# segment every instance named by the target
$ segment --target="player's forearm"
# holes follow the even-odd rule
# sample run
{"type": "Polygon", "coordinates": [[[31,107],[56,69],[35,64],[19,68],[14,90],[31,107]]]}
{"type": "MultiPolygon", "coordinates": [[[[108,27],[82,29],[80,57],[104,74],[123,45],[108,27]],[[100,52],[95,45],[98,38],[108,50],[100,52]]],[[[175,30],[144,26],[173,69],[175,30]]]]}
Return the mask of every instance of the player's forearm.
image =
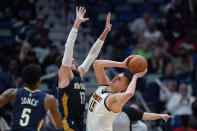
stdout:
{"type": "Polygon", "coordinates": [[[103,45],[104,41],[102,41],[99,39],[97,39],[97,40],[92,47],[89,52],[88,55],[84,61],[81,66],[84,70],[86,73],[93,62],[98,56],[101,49],[103,45]]]}
{"type": "Polygon", "coordinates": [[[78,30],[80,26],[81,22],[80,22],[76,20],[75,21],[73,27],[74,29],[78,30]]]}
{"type": "Polygon", "coordinates": [[[101,34],[99,38],[101,41],[105,41],[105,40],[107,36],[110,31],[106,29],[105,28],[102,34],[101,34]]]}
{"type": "Polygon", "coordinates": [[[75,41],[77,36],[78,30],[74,28],[72,28],[71,32],[70,32],[68,37],[67,40],[66,44],[65,45],[65,49],[63,58],[62,63],[62,65],[69,67],[71,67],[72,63],[73,52],[74,44],[75,41]]]}
{"type": "Polygon", "coordinates": [[[120,101],[118,102],[123,106],[130,98],[134,96],[136,87],[137,77],[134,76],[128,87],[126,91],[122,93],[119,94],[121,94],[119,98],[117,96],[116,101],[120,101]]]}
{"type": "Polygon", "coordinates": [[[118,62],[109,60],[97,60],[94,62],[94,66],[104,67],[102,68],[107,67],[114,67],[127,68],[123,66],[125,65],[122,64],[122,62],[118,62]]]}
{"type": "Polygon", "coordinates": [[[150,113],[146,113],[146,111],[143,115],[142,120],[154,120],[161,119],[162,118],[162,114],[150,113]]]}

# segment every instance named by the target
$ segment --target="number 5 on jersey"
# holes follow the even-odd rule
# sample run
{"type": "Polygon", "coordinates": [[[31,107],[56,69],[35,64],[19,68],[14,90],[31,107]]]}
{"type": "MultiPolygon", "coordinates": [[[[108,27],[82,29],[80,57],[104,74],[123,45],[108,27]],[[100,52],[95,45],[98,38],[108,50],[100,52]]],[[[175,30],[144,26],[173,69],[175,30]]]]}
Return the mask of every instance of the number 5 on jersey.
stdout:
{"type": "Polygon", "coordinates": [[[29,108],[24,108],[22,112],[21,118],[19,123],[21,127],[22,126],[23,127],[28,125],[30,118],[31,109],[29,108]]]}

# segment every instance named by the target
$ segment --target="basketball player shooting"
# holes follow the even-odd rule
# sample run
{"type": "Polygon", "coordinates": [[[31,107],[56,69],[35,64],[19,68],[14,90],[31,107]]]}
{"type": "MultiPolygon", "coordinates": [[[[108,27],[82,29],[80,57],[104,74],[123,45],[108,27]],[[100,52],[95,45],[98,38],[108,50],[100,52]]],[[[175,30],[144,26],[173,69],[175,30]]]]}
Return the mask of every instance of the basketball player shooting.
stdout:
{"type": "Polygon", "coordinates": [[[58,61],[58,65],[60,66],[59,74],[58,89],[58,97],[59,107],[62,115],[64,127],[64,130],[68,131],[69,130],[82,131],[83,127],[83,115],[85,107],[85,87],[84,83],[82,79],[86,73],[96,57],[97,57],[101,49],[105,39],[110,31],[112,26],[110,23],[110,17],[111,17],[110,13],[108,14],[106,22],[106,26],[103,32],[94,44],[90,50],[88,55],[82,64],[78,67],[78,66],[73,58],[73,51],[74,43],[76,39],[78,30],[80,26],[81,23],[85,22],[89,19],[84,17],[86,11],[87,10],[82,7],[78,8],[77,6],[76,11],[76,19],[72,29],[67,39],[67,41],[65,45],[65,51],[63,57],[64,58],[60,57],[58,61]]]}
{"type": "Polygon", "coordinates": [[[134,56],[135,55],[127,57],[123,62],[119,62],[107,60],[96,60],[93,65],[95,74],[98,84],[99,85],[100,85],[91,98],[89,104],[88,114],[87,119],[87,123],[86,130],[89,131],[112,131],[112,122],[116,117],[120,111],[121,111],[124,104],[133,96],[135,92],[137,79],[142,77],[146,74],[147,70],[146,68],[143,72],[142,72],[134,74],[133,78],[131,78],[128,74],[124,73],[119,74],[110,81],[108,77],[105,73],[104,68],[108,67],[112,67],[127,68],[129,62],[134,56]]]}

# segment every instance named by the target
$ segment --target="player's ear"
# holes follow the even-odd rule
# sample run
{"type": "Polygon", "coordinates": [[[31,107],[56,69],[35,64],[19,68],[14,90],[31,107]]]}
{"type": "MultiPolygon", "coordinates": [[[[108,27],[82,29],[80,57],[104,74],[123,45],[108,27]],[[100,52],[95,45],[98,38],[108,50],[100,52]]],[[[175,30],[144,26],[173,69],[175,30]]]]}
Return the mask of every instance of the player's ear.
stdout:
{"type": "Polygon", "coordinates": [[[37,86],[39,87],[41,83],[41,78],[39,81],[38,79],[37,86]]]}

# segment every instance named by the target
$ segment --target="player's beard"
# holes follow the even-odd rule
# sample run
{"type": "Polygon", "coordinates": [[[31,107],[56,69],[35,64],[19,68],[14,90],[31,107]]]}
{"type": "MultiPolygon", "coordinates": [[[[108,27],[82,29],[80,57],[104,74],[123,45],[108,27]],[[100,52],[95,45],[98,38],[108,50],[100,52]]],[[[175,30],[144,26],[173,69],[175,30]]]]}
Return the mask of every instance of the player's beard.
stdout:
{"type": "Polygon", "coordinates": [[[74,75],[74,76],[79,77],[80,77],[80,72],[76,69],[72,69],[72,71],[74,75]]]}

